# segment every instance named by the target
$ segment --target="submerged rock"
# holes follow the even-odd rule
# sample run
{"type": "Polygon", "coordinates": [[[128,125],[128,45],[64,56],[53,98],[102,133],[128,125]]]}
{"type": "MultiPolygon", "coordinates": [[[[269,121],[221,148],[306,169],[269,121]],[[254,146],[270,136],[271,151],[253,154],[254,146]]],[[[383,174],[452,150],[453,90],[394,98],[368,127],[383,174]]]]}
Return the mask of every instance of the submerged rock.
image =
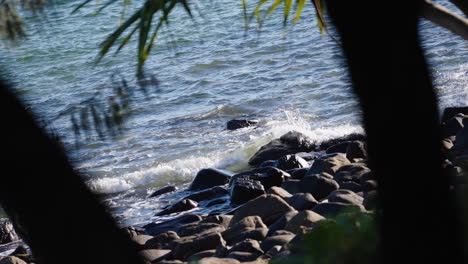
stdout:
{"type": "Polygon", "coordinates": [[[176,191],[178,188],[176,186],[172,185],[167,185],[169,186],[162,187],[153,192],[148,198],[156,197],[161,195],[164,194],[176,191]]]}
{"type": "Polygon", "coordinates": [[[192,182],[188,190],[198,190],[210,188],[216,186],[224,185],[228,183],[231,177],[234,173],[226,171],[213,168],[206,168],[199,171],[192,182]]]}
{"type": "Polygon", "coordinates": [[[238,119],[234,119],[227,122],[227,129],[230,130],[234,130],[247,127],[252,126],[258,123],[258,121],[256,120],[247,120],[243,119],[239,120],[238,119]]]}
{"type": "Polygon", "coordinates": [[[365,135],[356,133],[353,133],[345,136],[332,139],[324,141],[320,143],[320,147],[313,150],[320,150],[318,149],[325,150],[331,147],[340,143],[354,141],[356,140],[365,141],[366,138],[365,135]]]}
{"type": "Polygon", "coordinates": [[[299,152],[308,152],[313,150],[314,145],[311,139],[301,133],[295,131],[291,131],[280,137],[279,139],[275,139],[260,148],[249,161],[249,165],[258,166],[263,162],[267,160],[276,160],[285,155],[298,153],[299,152]]]}
{"type": "Polygon", "coordinates": [[[186,211],[197,207],[198,205],[198,203],[192,200],[188,199],[184,199],[180,201],[166,209],[156,214],[156,216],[160,216],[174,213],[186,211]]]}

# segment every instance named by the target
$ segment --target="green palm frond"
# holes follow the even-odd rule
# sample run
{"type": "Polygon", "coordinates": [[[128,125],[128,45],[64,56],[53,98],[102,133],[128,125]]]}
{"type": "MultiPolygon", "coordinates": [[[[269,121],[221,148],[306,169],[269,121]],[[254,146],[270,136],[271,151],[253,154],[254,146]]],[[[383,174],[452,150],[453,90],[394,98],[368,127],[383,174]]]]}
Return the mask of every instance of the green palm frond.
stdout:
{"type": "MultiPolygon", "coordinates": [[[[294,24],[298,22],[300,18],[301,14],[306,3],[306,0],[296,0],[294,5],[294,0],[259,0],[250,16],[248,15],[247,6],[247,0],[242,0],[243,13],[244,17],[246,31],[248,29],[248,25],[252,17],[256,17],[257,22],[260,29],[267,18],[273,11],[277,10],[280,5],[284,3],[283,27],[286,27],[289,21],[289,17],[292,11],[296,12],[292,21],[294,24]],[[272,3],[266,9],[263,7],[269,3],[272,3]]],[[[314,6],[316,11],[317,19],[319,28],[321,33],[325,30],[327,30],[327,26],[325,22],[324,17],[325,7],[324,0],[311,0],[311,2],[314,6]]]]}
{"type": "MultiPolygon", "coordinates": [[[[136,11],[128,18],[112,33],[101,43],[101,48],[97,60],[100,61],[116,43],[121,37],[123,33],[133,26],[134,26],[130,32],[121,42],[116,51],[119,52],[129,41],[133,37],[135,32],[139,32],[137,48],[137,76],[142,77],[144,63],[148,57],[153,47],[158,34],[162,26],[169,24],[169,16],[179,3],[186,12],[192,18],[192,12],[187,0],[147,0],[140,9],[136,11]]],[[[118,1],[116,0],[109,0],[97,11],[99,11],[118,1]]],[[[91,0],[85,0],[73,11],[75,11],[88,4],[91,0]]],[[[130,4],[129,0],[124,0],[124,10],[130,4]]]]}

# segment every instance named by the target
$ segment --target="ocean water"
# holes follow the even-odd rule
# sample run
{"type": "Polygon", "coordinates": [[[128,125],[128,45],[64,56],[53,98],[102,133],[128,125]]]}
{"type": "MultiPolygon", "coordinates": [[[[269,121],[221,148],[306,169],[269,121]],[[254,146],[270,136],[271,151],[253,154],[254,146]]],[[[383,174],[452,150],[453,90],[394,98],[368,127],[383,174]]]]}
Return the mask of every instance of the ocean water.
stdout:
{"type": "MultiPolygon", "coordinates": [[[[152,54],[146,64],[146,72],[155,76],[160,85],[149,87],[147,93],[135,91],[124,126],[124,133],[116,139],[102,139],[91,133],[89,140],[82,140],[77,148],[68,113],[72,107],[80,108],[80,102],[94,97],[104,105],[113,86],[110,76],[117,74],[125,78],[130,85],[135,85],[135,40],[118,54],[105,57],[100,63],[94,64],[99,45],[118,24],[122,9],[120,3],[94,15],[99,3],[93,3],[76,14],[69,14],[80,1],[55,1],[42,20],[26,12],[28,37],[13,45],[5,44],[0,52],[0,62],[7,70],[8,77],[15,85],[18,93],[29,107],[43,120],[49,122],[64,143],[74,164],[81,172],[89,187],[101,195],[122,225],[140,225],[152,221],[160,221],[166,218],[152,216],[162,207],[183,197],[186,193],[180,192],[153,199],[145,199],[156,188],[172,183],[183,189],[200,169],[210,167],[239,171],[246,168],[249,157],[261,146],[291,130],[300,131],[319,141],[355,132],[362,132],[358,103],[352,93],[340,49],[328,35],[320,35],[311,5],[307,6],[299,23],[282,28],[281,12],[272,15],[259,34],[254,23],[249,31],[245,33],[240,1],[199,1],[194,20],[190,19],[182,9],[176,11],[169,26],[162,31],[152,54]],[[259,119],[259,126],[232,131],[225,130],[227,121],[234,118],[259,119]]],[[[468,42],[423,20],[421,35],[439,96],[440,106],[468,105],[468,42]]],[[[140,5],[141,1],[133,1],[133,6],[140,5]]],[[[214,208],[222,210],[224,205],[220,205],[214,208]]]]}

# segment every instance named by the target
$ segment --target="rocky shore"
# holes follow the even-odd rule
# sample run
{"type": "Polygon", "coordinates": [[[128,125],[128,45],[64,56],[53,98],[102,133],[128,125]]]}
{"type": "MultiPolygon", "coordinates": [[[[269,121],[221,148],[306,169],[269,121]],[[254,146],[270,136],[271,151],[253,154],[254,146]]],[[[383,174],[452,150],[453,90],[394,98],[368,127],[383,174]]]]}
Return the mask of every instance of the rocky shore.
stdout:
{"type": "MultiPolygon", "coordinates": [[[[291,131],[263,146],[249,160],[252,169],[236,173],[208,167],[199,171],[186,191],[190,191],[187,196],[155,213],[158,216],[175,216],[167,221],[147,224],[141,228],[129,227],[124,229],[138,246],[142,257],[149,263],[172,264],[196,261],[201,264],[218,263],[268,263],[274,260],[285,260],[300,253],[296,246],[301,243],[305,234],[326,219],[334,219],[343,212],[353,211],[372,216],[377,206],[377,182],[367,163],[365,135],[353,134],[320,143],[313,142],[305,135],[295,131],[291,131]],[[215,207],[222,204],[227,206],[229,210],[213,210],[208,214],[198,214],[191,212],[200,207],[215,207]]],[[[468,108],[450,108],[445,110],[441,125],[442,137],[442,150],[446,158],[443,165],[446,174],[454,184],[463,186],[466,182],[465,172],[468,168],[468,125],[468,108]]],[[[33,259],[24,247],[20,246],[16,251],[0,260],[0,264],[13,263],[33,263],[33,259]]],[[[18,240],[4,221],[1,226],[2,244],[18,240]]],[[[163,195],[178,191],[175,186],[166,186],[156,191],[146,199],[157,199],[163,195]]],[[[241,121],[238,128],[255,125],[256,122],[241,121]]],[[[234,122],[230,122],[229,129],[235,129],[234,122]]]]}

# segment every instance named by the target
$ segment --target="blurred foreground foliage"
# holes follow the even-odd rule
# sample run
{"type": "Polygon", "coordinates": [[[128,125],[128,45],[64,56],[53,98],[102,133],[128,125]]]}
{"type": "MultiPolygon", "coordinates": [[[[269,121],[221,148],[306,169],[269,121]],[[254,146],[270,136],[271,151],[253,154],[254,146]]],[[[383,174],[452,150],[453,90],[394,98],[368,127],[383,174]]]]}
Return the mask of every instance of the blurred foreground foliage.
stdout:
{"type": "Polygon", "coordinates": [[[309,231],[304,234],[300,242],[296,244],[290,245],[290,250],[295,253],[286,259],[273,260],[271,264],[369,264],[378,263],[380,243],[376,220],[376,216],[368,213],[363,213],[358,210],[349,210],[342,213],[333,219],[327,219],[319,222],[309,231]]]}

